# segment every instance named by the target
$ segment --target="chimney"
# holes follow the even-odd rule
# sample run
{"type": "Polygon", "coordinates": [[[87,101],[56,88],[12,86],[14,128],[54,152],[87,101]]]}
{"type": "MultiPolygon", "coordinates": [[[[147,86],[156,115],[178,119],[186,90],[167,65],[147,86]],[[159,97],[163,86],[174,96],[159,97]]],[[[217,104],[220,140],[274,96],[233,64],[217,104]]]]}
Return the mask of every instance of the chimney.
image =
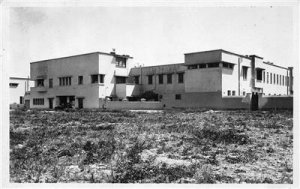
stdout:
{"type": "Polygon", "coordinates": [[[115,55],[116,54],[115,50],[116,51],[114,47],[110,53],[111,54],[115,55]]]}

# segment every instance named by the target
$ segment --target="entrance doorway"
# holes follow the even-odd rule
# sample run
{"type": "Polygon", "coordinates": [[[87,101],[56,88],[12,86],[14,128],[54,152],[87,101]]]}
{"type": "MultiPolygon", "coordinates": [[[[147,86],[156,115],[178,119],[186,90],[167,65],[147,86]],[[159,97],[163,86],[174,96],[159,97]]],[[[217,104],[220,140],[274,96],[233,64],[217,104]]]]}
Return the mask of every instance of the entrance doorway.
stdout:
{"type": "Polygon", "coordinates": [[[251,105],[251,110],[254,111],[258,110],[259,96],[257,92],[252,92],[251,105]]]}
{"type": "Polygon", "coordinates": [[[78,98],[78,108],[81,109],[83,108],[83,98],[78,98]]]}
{"type": "Polygon", "coordinates": [[[59,104],[59,106],[67,108],[67,107],[70,108],[74,106],[75,104],[75,96],[58,96],[59,104]]]}
{"type": "Polygon", "coordinates": [[[49,102],[49,109],[53,109],[53,102],[54,98],[48,98],[49,102]]]}

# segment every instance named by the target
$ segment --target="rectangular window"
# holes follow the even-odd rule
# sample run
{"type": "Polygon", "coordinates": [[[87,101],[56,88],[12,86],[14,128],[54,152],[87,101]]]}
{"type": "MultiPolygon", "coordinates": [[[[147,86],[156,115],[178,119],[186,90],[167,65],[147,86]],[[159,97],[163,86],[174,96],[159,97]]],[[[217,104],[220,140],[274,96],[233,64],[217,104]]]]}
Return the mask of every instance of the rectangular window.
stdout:
{"type": "Polygon", "coordinates": [[[226,68],[233,69],[233,64],[223,62],[223,67],[226,68]]]}
{"type": "Polygon", "coordinates": [[[262,81],[262,70],[260,69],[256,69],[256,77],[257,81],[262,81]]]}
{"type": "Polygon", "coordinates": [[[176,94],[175,96],[175,100],[181,100],[181,94],[176,94]]]}
{"type": "Polygon", "coordinates": [[[233,89],[232,93],[232,96],[235,96],[235,91],[233,89]]]}
{"type": "Polygon", "coordinates": [[[24,97],[22,96],[20,96],[20,104],[23,104],[24,102],[24,97]]]}
{"type": "Polygon", "coordinates": [[[212,68],[219,67],[219,63],[209,63],[208,66],[208,68],[212,68]]]}
{"type": "Polygon", "coordinates": [[[247,95],[246,94],[245,90],[244,92],[243,90],[243,96],[247,95]]]}
{"type": "Polygon", "coordinates": [[[229,89],[227,92],[227,96],[231,96],[231,91],[229,89]]]}
{"type": "Polygon", "coordinates": [[[170,84],[172,83],[172,74],[167,74],[167,83],[170,84]]]}
{"type": "Polygon", "coordinates": [[[91,83],[104,83],[104,79],[105,75],[103,74],[93,74],[95,75],[91,75],[91,83]]]}
{"type": "Polygon", "coordinates": [[[178,83],[184,83],[184,73],[178,73],[178,83]]]}
{"type": "Polygon", "coordinates": [[[125,84],[126,82],[126,77],[116,76],[116,83],[119,84],[125,84]]]}
{"type": "Polygon", "coordinates": [[[59,85],[62,86],[67,86],[71,85],[71,77],[60,77],[59,80],[59,85]]]}
{"type": "Polygon", "coordinates": [[[33,101],[33,105],[44,105],[44,98],[34,98],[33,101]]]}
{"type": "Polygon", "coordinates": [[[199,64],[199,68],[201,69],[206,68],[206,64],[199,64]]]}
{"type": "Polygon", "coordinates": [[[148,75],[148,83],[149,85],[153,84],[153,75],[148,75]]]}
{"type": "Polygon", "coordinates": [[[53,79],[49,79],[49,88],[53,88],[53,79]]]}
{"type": "Polygon", "coordinates": [[[279,75],[277,73],[277,83],[276,83],[278,86],[279,82],[279,75]]]}
{"type": "Polygon", "coordinates": [[[135,84],[139,84],[139,76],[134,76],[134,80],[135,84]]]}
{"type": "Polygon", "coordinates": [[[158,77],[159,75],[159,84],[163,84],[163,74],[159,74],[158,77]]]}
{"type": "Polygon", "coordinates": [[[263,71],[263,81],[265,84],[265,71],[263,71]]]}
{"type": "Polygon", "coordinates": [[[100,83],[104,83],[104,79],[105,75],[101,74],[99,75],[100,81],[100,83]]]}
{"type": "Polygon", "coordinates": [[[122,57],[116,57],[116,63],[117,67],[122,67],[126,68],[126,58],[122,57]]]}
{"type": "Polygon", "coordinates": [[[37,85],[35,86],[40,87],[44,87],[44,79],[37,79],[36,82],[37,85]]]}
{"type": "Polygon", "coordinates": [[[269,73],[267,71],[267,83],[269,83],[269,73]]]}
{"type": "Polygon", "coordinates": [[[270,84],[272,84],[272,78],[273,80],[272,76],[272,73],[270,73],[270,84]]]}
{"type": "Polygon", "coordinates": [[[283,76],[282,79],[282,85],[285,85],[285,76],[283,76]]]}
{"type": "Polygon", "coordinates": [[[189,64],[188,69],[197,69],[199,67],[196,65],[190,65],[189,64]]]}
{"type": "Polygon", "coordinates": [[[276,84],[276,74],[273,74],[273,84],[276,84]]]}
{"type": "Polygon", "coordinates": [[[10,88],[14,88],[18,87],[19,84],[17,83],[9,83],[10,88]]]}
{"type": "Polygon", "coordinates": [[[78,76],[78,85],[82,85],[83,83],[83,76],[78,76]]]}
{"type": "Polygon", "coordinates": [[[287,76],[286,82],[287,84],[285,85],[289,86],[289,76],[287,76]]]}
{"type": "Polygon", "coordinates": [[[242,66],[242,72],[243,80],[247,80],[247,75],[248,67],[244,66],[242,66]]]}

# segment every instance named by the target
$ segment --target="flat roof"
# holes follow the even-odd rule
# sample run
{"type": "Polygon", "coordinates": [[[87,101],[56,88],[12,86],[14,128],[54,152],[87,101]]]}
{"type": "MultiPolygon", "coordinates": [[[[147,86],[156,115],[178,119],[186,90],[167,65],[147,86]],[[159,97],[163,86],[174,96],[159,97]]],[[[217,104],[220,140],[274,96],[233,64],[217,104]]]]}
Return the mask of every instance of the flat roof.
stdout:
{"type": "Polygon", "coordinates": [[[110,54],[112,53],[99,52],[97,51],[98,52],[94,52],[88,53],[80,54],[68,56],[56,58],[48,59],[37,61],[31,62],[30,64],[43,62],[46,61],[55,60],[67,58],[81,56],[93,54],[100,54],[114,56],[121,57],[130,58],[134,58],[128,55],[110,54]]]}
{"type": "Polygon", "coordinates": [[[137,68],[135,69],[142,68],[149,68],[154,67],[169,66],[178,66],[176,65],[180,66],[181,64],[183,67],[185,63],[174,63],[172,64],[165,64],[161,65],[147,66],[133,67],[132,68],[132,69],[137,68]]]}
{"type": "Polygon", "coordinates": [[[30,78],[18,77],[9,77],[9,79],[16,80],[32,80],[30,78]]]}
{"type": "Polygon", "coordinates": [[[219,51],[234,55],[242,57],[249,59],[251,59],[251,58],[245,55],[243,55],[235,53],[221,49],[214,49],[216,50],[201,51],[196,52],[186,53],[184,55],[194,54],[201,53],[205,53],[210,52],[219,51]]]}

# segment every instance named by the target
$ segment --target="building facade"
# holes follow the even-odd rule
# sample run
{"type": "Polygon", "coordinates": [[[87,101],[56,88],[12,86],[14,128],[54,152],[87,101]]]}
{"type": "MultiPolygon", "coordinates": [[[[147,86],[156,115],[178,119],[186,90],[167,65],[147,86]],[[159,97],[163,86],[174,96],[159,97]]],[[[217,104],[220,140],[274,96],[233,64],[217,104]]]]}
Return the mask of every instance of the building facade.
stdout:
{"type": "Polygon", "coordinates": [[[148,91],[152,91],[159,95],[159,100],[163,103],[165,107],[223,107],[228,105],[223,99],[255,93],[267,96],[281,96],[292,95],[293,91],[292,84],[293,79],[292,68],[285,68],[269,62],[264,62],[262,57],[254,55],[246,56],[219,49],[217,50],[189,53],[185,54],[185,62],[183,63],[144,67],[132,67],[132,57],[125,55],[118,55],[114,52],[108,53],[104,53],[98,52],[68,57],[35,62],[31,63],[31,77],[35,82],[35,86],[30,89],[30,95],[27,95],[27,100],[30,100],[30,107],[35,108],[50,108],[68,103],[72,104],[78,108],[99,108],[108,97],[112,100],[122,100],[128,97],[139,96],[148,91]]]}

